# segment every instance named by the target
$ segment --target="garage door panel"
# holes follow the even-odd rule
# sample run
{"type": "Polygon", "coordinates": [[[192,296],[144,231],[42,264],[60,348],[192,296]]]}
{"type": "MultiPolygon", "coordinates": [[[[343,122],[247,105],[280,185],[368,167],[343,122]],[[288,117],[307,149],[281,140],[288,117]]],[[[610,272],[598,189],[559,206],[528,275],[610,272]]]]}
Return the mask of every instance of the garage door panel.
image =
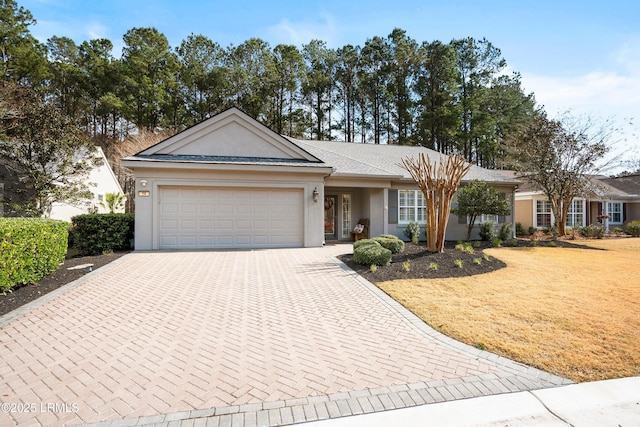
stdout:
{"type": "Polygon", "coordinates": [[[302,246],[302,232],[303,228],[302,213],[302,191],[290,189],[275,189],[253,190],[201,187],[188,188],[160,187],[160,196],[159,241],[161,249],[172,249],[281,247],[302,246]]]}

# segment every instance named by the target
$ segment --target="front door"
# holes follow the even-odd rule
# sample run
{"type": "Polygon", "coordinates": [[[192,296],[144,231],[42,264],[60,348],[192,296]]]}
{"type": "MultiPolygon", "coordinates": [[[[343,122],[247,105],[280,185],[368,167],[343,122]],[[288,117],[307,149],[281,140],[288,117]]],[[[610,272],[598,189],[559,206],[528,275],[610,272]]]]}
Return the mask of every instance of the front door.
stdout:
{"type": "Polygon", "coordinates": [[[325,196],[324,201],[324,228],[325,240],[337,240],[338,236],[337,231],[337,196],[325,196]]]}

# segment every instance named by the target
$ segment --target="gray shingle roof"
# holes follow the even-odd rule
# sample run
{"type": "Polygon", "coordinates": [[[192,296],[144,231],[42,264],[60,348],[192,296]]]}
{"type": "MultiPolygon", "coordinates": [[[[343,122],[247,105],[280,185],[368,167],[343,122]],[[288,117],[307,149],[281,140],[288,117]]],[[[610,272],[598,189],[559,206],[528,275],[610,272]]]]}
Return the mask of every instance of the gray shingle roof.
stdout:
{"type": "Polygon", "coordinates": [[[176,155],[166,154],[144,155],[139,154],[125,159],[130,159],[162,162],[195,163],[228,164],[244,164],[267,165],[290,166],[316,166],[327,167],[330,165],[320,162],[315,162],[302,159],[269,158],[261,157],[217,156],[189,155],[176,155]]]}
{"type": "MultiPolygon", "coordinates": [[[[377,177],[381,178],[411,180],[410,174],[401,165],[402,158],[417,158],[420,152],[428,155],[431,161],[438,161],[444,155],[435,151],[422,147],[379,144],[369,144],[327,141],[311,141],[288,138],[293,142],[327,164],[334,167],[335,171],[331,176],[368,177],[377,177]]],[[[468,174],[464,177],[463,181],[478,179],[496,183],[518,183],[518,180],[500,174],[495,171],[476,166],[472,166],[468,174]]]]}
{"type": "Polygon", "coordinates": [[[640,175],[632,175],[628,176],[612,178],[605,178],[601,179],[601,181],[612,187],[613,187],[627,194],[632,195],[640,196],[640,175]]]}

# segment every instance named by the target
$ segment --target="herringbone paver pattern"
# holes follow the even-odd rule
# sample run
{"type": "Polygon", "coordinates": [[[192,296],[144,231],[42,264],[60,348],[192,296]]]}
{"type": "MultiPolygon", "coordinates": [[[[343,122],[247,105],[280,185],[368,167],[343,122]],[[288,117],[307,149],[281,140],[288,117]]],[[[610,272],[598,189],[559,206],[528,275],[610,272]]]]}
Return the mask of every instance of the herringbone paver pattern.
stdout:
{"type": "Polygon", "coordinates": [[[215,252],[136,253],[125,256],[114,265],[98,270],[63,294],[21,315],[0,320],[0,346],[3,363],[0,367],[0,400],[17,410],[36,405],[33,412],[0,412],[0,424],[57,425],[111,421],[113,425],[192,423],[205,420],[213,425],[274,425],[362,413],[480,395],[543,387],[561,380],[475,350],[435,333],[373,287],[335,261],[334,256],[350,249],[349,245],[322,248],[215,252]]]}

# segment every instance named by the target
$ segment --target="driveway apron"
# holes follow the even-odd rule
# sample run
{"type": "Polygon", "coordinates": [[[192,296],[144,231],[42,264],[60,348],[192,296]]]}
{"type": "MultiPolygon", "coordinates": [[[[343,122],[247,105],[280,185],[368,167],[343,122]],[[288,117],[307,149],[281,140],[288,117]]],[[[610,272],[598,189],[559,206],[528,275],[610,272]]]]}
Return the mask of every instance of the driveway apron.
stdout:
{"type": "Polygon", "coordinates": [[[0,425],[70,425],[90,423],[125,425],[212,420],[233,425],[284,424],[419,405],[432,402],[563,385],[568,381],[456,342],[438,333],[334,258],[351,250],[351,244],[317,248],[240,251],[131,253],[38,301],[0,318],[0,348],[3,354],[0,369],[0,425]]]}

